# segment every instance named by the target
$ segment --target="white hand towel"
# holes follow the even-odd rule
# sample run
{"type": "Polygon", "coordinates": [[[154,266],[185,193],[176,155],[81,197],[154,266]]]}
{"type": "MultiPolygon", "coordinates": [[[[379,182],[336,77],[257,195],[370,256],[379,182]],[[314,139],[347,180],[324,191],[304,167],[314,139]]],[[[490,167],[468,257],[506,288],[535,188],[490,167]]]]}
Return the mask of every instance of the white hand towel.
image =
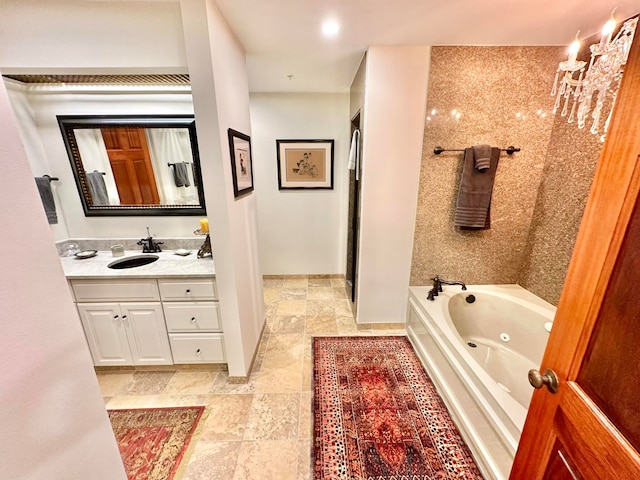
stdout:
{"type": "Polygon", "coordinates": [[[357,129],[353,131],[352,137],[349,157],[348,168],[350,170],[355,170],[357,161],[359,141],[359,136],[360,132],[357,129]]]}
{"type": "Polygon", "coordinates": [[[356,181],[358,178],[358,170],[359,150],[360,132],[357,128],[353,133],[351,143],[350,151],[349,155],[348,170],[356,170],[356,181]]]}

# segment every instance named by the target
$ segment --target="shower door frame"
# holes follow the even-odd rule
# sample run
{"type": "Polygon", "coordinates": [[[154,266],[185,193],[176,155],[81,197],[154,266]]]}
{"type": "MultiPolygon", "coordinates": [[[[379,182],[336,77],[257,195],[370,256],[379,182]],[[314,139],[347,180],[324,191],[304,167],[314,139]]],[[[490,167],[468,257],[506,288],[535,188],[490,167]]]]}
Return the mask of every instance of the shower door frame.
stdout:
{"type": "Polygon", "coordinates": [[[360,187],[362,156],[362,143],[361,112],[359,109],[351,120],[351,136],[356,129],[360,130],[360,140],[358,144],[358,161],[356,165],[357,170],[349,170],[349,197],[348,216],[347,263],[345,273],[346,288],[351,300],[354,315],[357,303],[358,248],[359,238],[360,214],[360,187]]]}

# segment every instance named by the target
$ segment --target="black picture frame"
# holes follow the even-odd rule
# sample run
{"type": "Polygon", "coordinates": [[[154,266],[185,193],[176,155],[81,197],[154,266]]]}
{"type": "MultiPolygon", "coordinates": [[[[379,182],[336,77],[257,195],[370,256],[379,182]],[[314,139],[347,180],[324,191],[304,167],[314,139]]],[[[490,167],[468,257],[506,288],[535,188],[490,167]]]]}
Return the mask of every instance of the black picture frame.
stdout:
{"type": "Polygon", "coordinates": [[[236,198],[247,194],[253,191],[254,187],[252,154],[250,137],[229,127],[228,134],[233,181],[234,195],[236,198]]]}
{"type": "Polygon", "coordinates": [[[276,140],[278,177],[278,189],[282,190],[333,189],[334,153],[334,139],[322,139],[300,140],[287,139],[285,140],[276,140]]]}

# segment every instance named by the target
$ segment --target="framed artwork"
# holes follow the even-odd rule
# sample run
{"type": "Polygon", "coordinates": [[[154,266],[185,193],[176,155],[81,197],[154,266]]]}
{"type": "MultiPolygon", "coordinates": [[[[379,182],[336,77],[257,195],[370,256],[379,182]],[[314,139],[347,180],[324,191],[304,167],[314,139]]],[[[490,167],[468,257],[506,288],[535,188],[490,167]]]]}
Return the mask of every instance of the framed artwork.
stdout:
{"type": "Polygon", "coordinates": [[[276,140],[277,148],[278,183],[279,189],[333,189],[334,140],[276,140]]]}
{"type": "Polygon", "coordinates": [[[229,128],[228,135],[231,159],[234,192],[234,196],[238,197],[253,191],[253,179],[252,158],[250,137],[244,134],[229,128]]]}

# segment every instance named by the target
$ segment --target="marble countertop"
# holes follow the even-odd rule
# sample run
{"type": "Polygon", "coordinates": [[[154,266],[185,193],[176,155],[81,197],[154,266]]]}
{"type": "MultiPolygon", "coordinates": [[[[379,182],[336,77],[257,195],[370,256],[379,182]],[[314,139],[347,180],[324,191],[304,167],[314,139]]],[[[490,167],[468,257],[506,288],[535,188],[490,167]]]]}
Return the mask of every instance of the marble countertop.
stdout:
{"type": "Polygon", "coordinates": [[[114,257],[110,251],[99,251],[95,257],[81,259],[74,257],[60,257],[61,262],[65,276],[69,279],[95,279],[128,278],[207,277],[215,277],[215,271],[213,257],[197,258],[197,250],[186,256],[176,255],[173,250],[165,251],[153,254],[159,256],[158,260],[147,265],[126,269],[110,269],[107,265],[114,261],[128,257],[143,255],[140,250],[131,251],[127,250],[125,256],[114,257]]]}

